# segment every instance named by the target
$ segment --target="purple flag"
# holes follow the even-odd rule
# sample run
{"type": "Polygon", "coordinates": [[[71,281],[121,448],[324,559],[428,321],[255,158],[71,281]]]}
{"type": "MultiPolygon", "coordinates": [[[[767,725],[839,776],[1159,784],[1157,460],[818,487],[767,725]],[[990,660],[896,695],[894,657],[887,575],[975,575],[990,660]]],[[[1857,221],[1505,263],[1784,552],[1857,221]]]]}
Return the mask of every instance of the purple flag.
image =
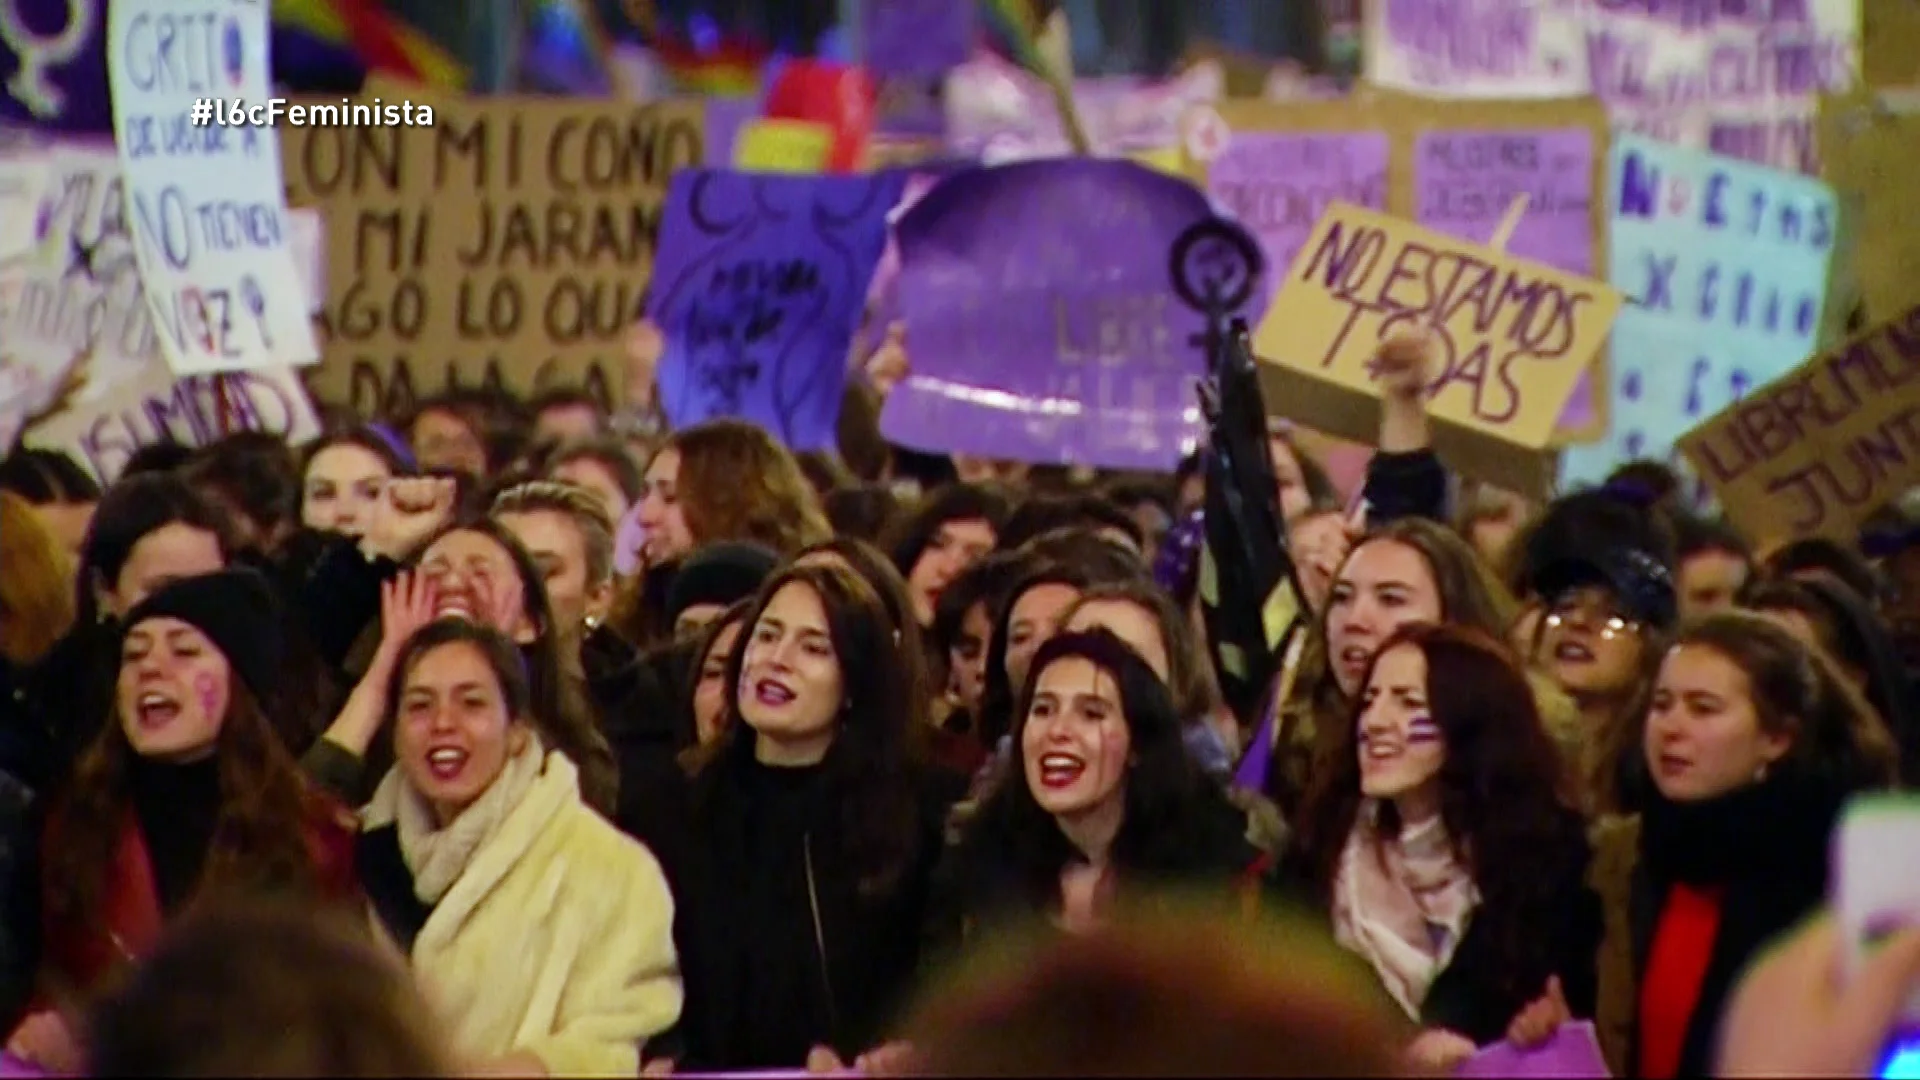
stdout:
{"type": "MultiPolygon", "coordinates": [[[[1516,195],[1527,193],[1530,202],[1506,248],[1511,253],[1585,276],[1593,276],[1596,263],[1592,220],[1594,147],[1592,133],[1584,127],[1533,131],[1447,131],[1422,133],[1415,146],[1415,181],[1417,223],[1475,242],[1489,241],[1516,195]]],[[[1559,422],[1562,428],[1585,427],[1596,416],[1592,375],[1583,375],[1559,422]]]]}
{"type": "Polygon", "coordinates": [[[106,0],[0,0],[0,125],[22,126],[63,133],[110,133],[113,129],[105,47],[106,0]]]}
{"type": "Polygon", "coordinates": [[[886,242],[886,216],[898,200],[906,178],[900,172],[860,176],[788,176],[706,169],[680,171],[672,180],[663,214],[648,311],[667,340],[658,375],[661,398],[669,420],[677,428],[722,415],[758,422],[795,451],[832,447],[852,338],[860,320],[870,280],[886,242]]]}
{"type": "Polygon", "coordinates": [[[968,169],[948,177],[897,222],[902,264],[897,291],[913,373],[888,397],[881,426],[888,439],[912,448],[1026,461],[1170,470],[1201,434],[1193,383],[1205,367],[1195,343],[1205,320],[1173,294],[1170,269],[1174,243],[1188,227],[1215,216],[1204,195],[1190,185],[1128,161],[1061,159],[968,169]]]}
{"type": "Polygon", "coordinates": [[[1483,1049],[1459,1068],[1454,1075],[1461,1078],[1513,1078],[1517,1080],[1603,1080],[1611,1076],[1600,1049],[1594,1025],[1589,1021],[1563,1024],[1545,1044],[1529,1050],[1519,1050],[1504,1041],[1483,1049]]]}

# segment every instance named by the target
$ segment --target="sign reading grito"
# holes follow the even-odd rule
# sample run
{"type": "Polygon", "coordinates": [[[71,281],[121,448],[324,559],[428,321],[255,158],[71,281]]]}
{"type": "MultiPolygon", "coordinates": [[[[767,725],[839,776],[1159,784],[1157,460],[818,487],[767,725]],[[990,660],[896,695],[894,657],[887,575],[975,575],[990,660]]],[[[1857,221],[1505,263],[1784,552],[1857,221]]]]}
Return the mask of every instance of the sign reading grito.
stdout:
{"type": "Polygon", "coordinates": [[[259,101],[270,96],[267,66],[267,5],[233,0],[115,0],[108,11],[108,50],[116,142],[124,172],[135,250],[163,351],[176,374],[187,375],[310,363],[318,357],[291,248],[276,134],[270,128],[195,125],[191,116],[195,100],[219,95],[259,101]]]}
{"type": "Polygon", "coordinates": [[[1438,418],[1528,449],[1545,448],[1583,370],[1598,351],[1621,304],[1620,294],[1604,284],[1347,204],[1336,204],[1325,214],[1296,259],[1257,335],[1257,352],[1284,365],[1370,397],[1375,396],[1367,366],[1379,342],[1403,329],[1432,328],[1440,344],[1440,364],[1429,392],[1431,413],[1438,418]]]}
{"type": "Polygon", "coordinates": [[[1678,446],[1714,491],[1731,521],[1756,542],[1819,534],[1852,540],[1867,516],[1920,480],[1920,305],[1828,352],[1813,358],[1715,416],[1681,439],[1678,446]]]}

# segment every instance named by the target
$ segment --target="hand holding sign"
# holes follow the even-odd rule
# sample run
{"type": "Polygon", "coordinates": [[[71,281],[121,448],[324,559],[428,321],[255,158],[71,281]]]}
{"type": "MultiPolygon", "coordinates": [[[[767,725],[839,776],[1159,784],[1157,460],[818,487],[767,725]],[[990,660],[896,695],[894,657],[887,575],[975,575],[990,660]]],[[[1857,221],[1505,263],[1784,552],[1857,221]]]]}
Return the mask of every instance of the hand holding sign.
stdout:
{"type": "MultiPolygon", "coordinates": [[[[1377,433],[1377,398],[1369,367],[1380,344],[1408,327],[1428,328],[1434,338],[1436,371],[1428,406],[1436,422],[1435,446],[1481,477],[1518,490],[1541,490],[1547,477],[1547,463],[1511,450],[1545,450],[1575,385],[1603,343],[1622,300],[1610,286],[1357,207],[1337,203],[1323,216],[1284,281],[1255,339],[1259,354],[1275,361],[1264,374],[1270,401],[1331,434],[1370,441],[1377,433]]],[[[1510,235],[1515,216],[1511,210],[1500,232],[1510,235]]]]}

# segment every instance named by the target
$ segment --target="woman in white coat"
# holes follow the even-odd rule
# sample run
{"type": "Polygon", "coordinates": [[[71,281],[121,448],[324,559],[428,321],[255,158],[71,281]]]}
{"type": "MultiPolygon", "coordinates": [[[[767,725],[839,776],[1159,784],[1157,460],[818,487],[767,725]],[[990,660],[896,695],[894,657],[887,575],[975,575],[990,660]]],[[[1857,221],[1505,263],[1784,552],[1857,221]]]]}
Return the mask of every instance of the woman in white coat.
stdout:
{"type": "Polygon", "coordinates": [[[413,634],[399,654],[388,696],[396,763],[365,810],[356,859],[379,926],[407,955],[425,991],[444,1016],[456,1049],[485,1072],[522,1075],[637,1075],[643,1043],[674,1024],[682,1006],[682,987],[672,935],[673,901],[652,853],[589,809],[580,797],[576,770],[563,754],[543,748],[530,720],[528,680],[514,644],[493,629],[445,618],[413,634]]]}

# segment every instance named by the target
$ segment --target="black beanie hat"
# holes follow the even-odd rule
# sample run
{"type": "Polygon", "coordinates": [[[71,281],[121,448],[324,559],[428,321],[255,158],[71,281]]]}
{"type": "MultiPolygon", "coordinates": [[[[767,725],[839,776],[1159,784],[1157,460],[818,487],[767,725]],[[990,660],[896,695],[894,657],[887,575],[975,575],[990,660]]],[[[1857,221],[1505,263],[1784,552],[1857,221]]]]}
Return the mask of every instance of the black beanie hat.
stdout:
{"type": "Polygon", "coordinates": [[[137,605],[121,623],[127,632],[146,620],[165,617],[187,623],[206,635],[226,658],[235,675],[258,700],[275,684],[283,647],[278,605],[272,588],[260,573],[243,567],[171,581],[137,605]]]}
{"type": "Polygon", "coordinates": [[[670,624],[688,608],[702,604],[729,606],[754,594],[779,565],[780,557],[773,550],[758,544],[743,542],[722,542],[703,547],[688,556],[678,567],[668,591],[666,617],[670,624]]]}

